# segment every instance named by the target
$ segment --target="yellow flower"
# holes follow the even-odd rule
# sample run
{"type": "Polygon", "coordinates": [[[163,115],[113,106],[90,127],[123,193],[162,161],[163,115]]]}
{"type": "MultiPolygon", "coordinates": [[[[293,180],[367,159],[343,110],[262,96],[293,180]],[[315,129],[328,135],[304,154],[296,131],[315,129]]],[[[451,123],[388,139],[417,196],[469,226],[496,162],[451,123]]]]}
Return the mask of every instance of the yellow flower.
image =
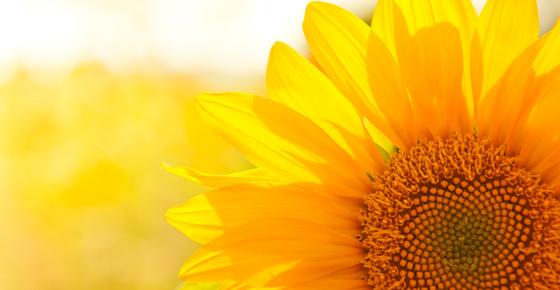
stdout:
{"type": "Polygon", "coordinates": [[[560,164],[560,31],[558,27],[539,39],[536,0],[489,0],[479,18],[468,0],[380,0],[375,11],[371,28],[347,11],[330,4],[315,2],[308,5],[303,26],[307,41],[324,74],[286,45],[279,42],[272,47],[266,78],[270,99],[239,93],[204,94],[197,97],[200,113],[212,130],[230,142],[258,168],[228,176],[215,176],[184,167],[165,167],[170,171],[207,186],[218,188],[171,209],[166,215],[169,222],[195,241],[206,244],[183,265],[179,277],[190,282],[225,282],[221,289],[329,289],[336,290],[367,289],[385,290],[394,289],[560,289],[560,208],[559,197],[560,164]]]}

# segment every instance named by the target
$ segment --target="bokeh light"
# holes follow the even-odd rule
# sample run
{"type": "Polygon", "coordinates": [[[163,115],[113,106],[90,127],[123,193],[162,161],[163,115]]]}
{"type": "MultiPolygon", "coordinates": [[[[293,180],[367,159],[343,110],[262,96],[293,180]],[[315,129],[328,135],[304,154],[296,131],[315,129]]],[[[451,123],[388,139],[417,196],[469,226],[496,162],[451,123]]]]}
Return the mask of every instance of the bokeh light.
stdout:
{"type": "MultiPolygon", "coordinates": [[[[206,129],[191,102],[197,94],[210,91],[244,91],[266,96],[264,73],[270,47],[278,40],[288,43],[305,56],[310,56],[300,27],[308,0],[46,0],[0,1],[0,197],[0,289],[175,289],[181,282],[177,276],[180,265],[200,246],[166,223],[163,215],[169,208],[209,189],[165,172],[160,166],[160,161],[176,166],[191,166],[206,172],[223,174],[249,169],[253,166],[226,142],[206,129]]],[[[551,28],[560,13],[560,4],[555,0],[543,0],[539,2],[542,32],[551,28]]],[[[331,0],[369,21],[376,4],[375,0],[331,0]]],[[[479,0],[474,2],[479,12],[485,1],[479,0]]]]}

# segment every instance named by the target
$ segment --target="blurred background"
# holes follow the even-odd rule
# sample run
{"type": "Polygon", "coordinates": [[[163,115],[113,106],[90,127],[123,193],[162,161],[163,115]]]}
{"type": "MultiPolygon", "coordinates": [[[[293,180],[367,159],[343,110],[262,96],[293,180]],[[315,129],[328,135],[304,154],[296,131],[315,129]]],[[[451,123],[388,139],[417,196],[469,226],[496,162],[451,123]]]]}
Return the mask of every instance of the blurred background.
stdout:
{"type": "MultiPolygon", "coordinates": [[[[182,281],[177,277],[181,264],[200,246],[166,223],[163,215],[169,208],[209,189],[166,172],[159,166],[162,161],[174,166],[190,166],[206,172],[222,174],[249,169],[252,165],[223,140],[206,130],[193,106],[193,97],[202,92],[239,91],[267,96],[264,79],[269,50],[276,40],[285,42],[306,56],[310,56],[301,28],[307,0],[0,0],[0,289],[175,289],[182,281]]],[[[369,23],[376,4],[376,0],[326,0],[348,9],[369,23]]],[[[550,29],[560,13],[560,0],[540,0],[541,34],[550,29]]],[[[475,1],[476,10],[480,12],[485,1],[475,1]]]]}

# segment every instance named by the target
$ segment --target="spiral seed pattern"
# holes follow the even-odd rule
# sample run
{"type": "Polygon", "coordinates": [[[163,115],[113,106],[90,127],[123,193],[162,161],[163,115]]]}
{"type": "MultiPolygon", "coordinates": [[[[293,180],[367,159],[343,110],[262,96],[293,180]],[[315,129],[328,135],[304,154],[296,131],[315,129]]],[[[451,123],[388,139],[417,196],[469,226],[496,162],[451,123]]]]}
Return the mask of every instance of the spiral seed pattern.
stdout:
{"type": "Polygon", "coordinates": [[[370,275],[365,278],[374,289],[414,289],[425,290],[448,289],[497,289],[501,290],[544,289],[560,289],[560,243],[560,203],[551,196],[552,190],[546,185],[540,183],[539,174],[531,174],[517,166],[517,158],[507,156],[505,146],[495,148],[485,139],[480,140],[476,134],[455,136],[445,141],[438,140],[420,143],[408,152],[394,154],[384,173],[373,178],[375,191],[365,197],[366,210],[360,213],[363,229],[362,242],[369,252],[363,263],[370,275]]]}

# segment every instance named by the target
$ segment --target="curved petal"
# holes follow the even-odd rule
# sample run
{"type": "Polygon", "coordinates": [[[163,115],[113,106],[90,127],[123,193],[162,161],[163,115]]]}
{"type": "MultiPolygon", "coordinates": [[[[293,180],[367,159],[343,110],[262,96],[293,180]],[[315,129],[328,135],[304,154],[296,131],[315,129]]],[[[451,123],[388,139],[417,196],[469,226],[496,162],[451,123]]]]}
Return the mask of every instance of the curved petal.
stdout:
{"type": "MultiPolygon", "coordinates": [[[[556,110],[560,105],[560,57],[560,27],[556,27],[524,51],[513,63],[505,75],[496,99],[495,118],[490,128],[491,138],[499,142],[505,139],[510,154],[519,155],[520,159],[519,165],[535,173],[541,172],[543,181],[554,184],[559,182],[558,176],[560,161],[560,126],[560,116],[556,110]]],[[[557,187],[557,193],[560,193],[560,188],[557,187]]]]}
{"type": "MultiPolygon", "coordinates": [[[[478,17],[474,8],[470,0],[462,0],[458,1],[447,1],[442,3],[432,2],[433,4],[438,5],[445,4],[451,7],[442,7],[442,12],[447,11],[455,11],[456,14],[451,17],[455,20],[453,23],[460,31],[463,56],[463,91],[466,96],[470,114],[472,115],[473,106],[472,93],[472,88],[470,78],[470,52],[471,40],[476,26],[476,22],[478,17]]],[[[375,33],[385,44],[395,59],[398,60],[395,46],[393,18],[393,10],[394,0],[379,0],[376,5],[371,24],[372,29],[375,33]]]]}
{"type": "Polygon", "coordinates": [[[310,281],[295,285],[286,287],[268,288],[251,286],[235,282],[225,282],[219,290],[280,290],[278,289],[287,290],[314,290],[318,289],[333,290],[371,290],[371,287],[361,278],[367,276],[367,271],[361,263],[357,265],[346,269],[339,270],[324,276],[310,281]]]}
{"type": "Polygon", "coordinates": [[[236,282],[224,282],[219,290],[276,290],[283,289],[286,287],[261,287],[249,285],[244,284],[236,282]]]}
{"type": "Polygon", "coordinates": [[[368,40],[371,29],[359,18],[346,10],[331,4],[319,2],[311,2],[307,7],[303,27],[306,38],[313,54],[327,74],[329,78],[335,85],[356,107],[366,117],[398,147],[403,147],[404,141],[409,136],[401,136],[391,127],[391,123],[379,110],[371,91],[368,79],[366,57],[368,40]]]}
{"type": "Polygon", "coordinates": [[[284,43],[278,42],[271,49],[266,76],[267,89],[271,98],[303,114],[315,122],[327,133],[344,149],[351,155],[365,172],[382,172],[386,166],[380,153],[372,140],[353,105],[345,98],[325,75],[294,50],[284,43]]]}
{"type": "Polygon", "coordinates": [[[548,92],[550,86],[555,84],[549,80],[555,78],[550,75],[551,71],[549,66],[558,66],[557,51],[558,47],[555,47],[554,41],[549,41],[550,33],[541,38],[524,51],[512,64],[504,75],[500,88],[496,94],[495,106],[489,119],[488,130],[488,135],[496,145],[507,144],[509,153],[514,154],[519,154],[522,144],[525,142],[523,137],[526,132],[526,126],[530,125],[529,121],[534,112],[534,108],[538,103],[548,92]]]}
{"type": "Polygon", "coordinates": [[[369,285],[367,285],[366,281],[360,280],[314,280],[308,282],[284,288],[282,289],[289,290],[313,290],[317,289],[326,290],[370,290],[373,288],[369,285]]]}
{"type": "Polygon", "coordinates": [[[226,93],[222,94],[204,94],[197,97],[200,113],[204,120],[213,131],[227,140],[253,163],[273,177],[287,183],[301,182],[310,189],[319,191],[334,196],[350,197],[354,199],[353,203],[359,206],[363,205],[362,198],[364,193],[370,191],[371,184],[365,173],[358,166],[354,160],[323,131],[320,127],[304,116],[288,107],[269,99],[241,93],[226,93]],[[322,191],[327,188],[329,192],[322,191]]]}
{"type": "Polygon", "coordinates": [[[368,131],[374,140],[376,140],[376,144],[384,159],[386,162],[390,158],[390,154],[394,152],[398,152],[397,147],[378,129],[371,123],[368,119],[364,118],[364,123],[368,131]]]}
{"type": "Polygon", "coordinates": [[[560,161],[560,144],[558,138],[560,134],[559,124],[560,120],[557,109],[560,104],[558,97],[560,93],[560,34],[560,28],[557,27],[537,41],[522,53],[514,62],[508,70],[503,79],[501,88],[497,94],[496,103],[490,128],[490,136],[494,142],[507,142],[509,154],[519,155],[521,159],[519,164],[533,172],[543,172],[557,165],[560,161]]]}
{"type": "Polygon", "coordinates": [[[372,18],[371,27],[373,31],[383,42],[392,55],[395,60],[397,60],[397,56],[396,51],[394,35],[393,18],[393,4],[394,0],[378,0],[375,8],[374,13],[372,18]]]}
{"type": "Polygon", "coordinates": [[[172,167],[162,162],[162,167],[167,171],[202,185],[210,187],[219,188],[225,187],[237,184],[252,183],[260,182],[258,183],[280,184],[281,182],[277,179],[271,177],[264,171],[258,168],[232,174],[222,175],[209,174],[187,167],[172,167]]]}
{"type": "Polygon", "coordinates": [[[490,118],[493,111],[496,95],[501,85],[502,78],[507,69],[516,57],[520,55],[530,44],[537,40],[539,32],[538,12],[536,0],[489,0],[482,10],[472,42],[471,61],[471,69],[473,92],[475,107],[475,116],[479,132],[483,135],[489,135],[490,118]]]}
{"type": "Polygon", "coordinates": [[[256,287],[235,282],[229,281],[231,282],[227,282],[223,283],[219,290],[253,290],[262,289],[262,287],[256,287]]]}
{"type": "Polygon", "coordinates": [[[180,230],[193,240],[204,244],[234,228],[255,220],[274,217],[285,218],[293,218],[312,222],[352,236],[359,236],[361,232],[360,222],[355,214],[320,195],[293,184],[270,187],[256,184],[239,184],[201,194],[180,205],[171,208],[165,215],[169,223],[180,230]]]}
{"type": "Polygon", "coordinates": [[[272,287],[291,286],[310,281],[328,274],[360,264],[360,260],[365,254],[362,244],[356,239],[349,236],[315,224],[293,219],[261,219],[231,230],[204,246],[191,257],[182,267],[180,277],[186,281],[196,282],[225,281],[229,280],[256,286],[272,287]]]}
{"type": "Polygon", "coordinates": [[[366,69],[371,91],[379,109],[387,119],[395,132],[399,135],[402,142],[401,148],[409,148],[417,144],[418,137],[417,127],[406,86],[399,67],[388,48],[383,43],[381,39],[371,30],[368,42],[366,59],[367,65],[366,69]]]}
{"type": "Polygon", "coordinates": [[[461,133],[472,132],[472,126],[473,122],[468,111],[468,97],[463,91],[463,65],[464,61],[462,40],[469,39],[473,18],[471,8],[460,1],[446,1],[442,0],[422,1],[403,0],[395,1],[393,9],[394,17],[395,43],[400,66],[406,84],[411,97],[414,113],[422,135],[431,139],[437,137],[446,138],[454,132],[461,133]]]}
{"type": "Polygon", "coordinates": [[[176,290],[218,290],[223,288],[221,288],[223,284],[224,283],[219,282],[217,283],[201,283],[203,284],[197,283],[182,283],[185,285],[179,286],[181,288],[176,288],[176,290]]]}
{"type": "MultiPolygon", "coordinates": [[[[560,130],[557,125],[560,124],[560,117],[558,113],[558,108],[560,104],[558,97],[560,94],[560,77],[557,69],[555,78],[551,78],[556,84],[549,88],[536,108],[533,109],[533,114],[527,128],[526,134],[524,135],[519,156],[520,160],[519,165],[524,167],[530,171],[535,173],[542,172],[543,181],[556,184],[559,177],[551,172],[558,173],[557,167],[560,163],[560,130]]],[[[559,192],[558,186],[556,191],[559,192]]]]}

